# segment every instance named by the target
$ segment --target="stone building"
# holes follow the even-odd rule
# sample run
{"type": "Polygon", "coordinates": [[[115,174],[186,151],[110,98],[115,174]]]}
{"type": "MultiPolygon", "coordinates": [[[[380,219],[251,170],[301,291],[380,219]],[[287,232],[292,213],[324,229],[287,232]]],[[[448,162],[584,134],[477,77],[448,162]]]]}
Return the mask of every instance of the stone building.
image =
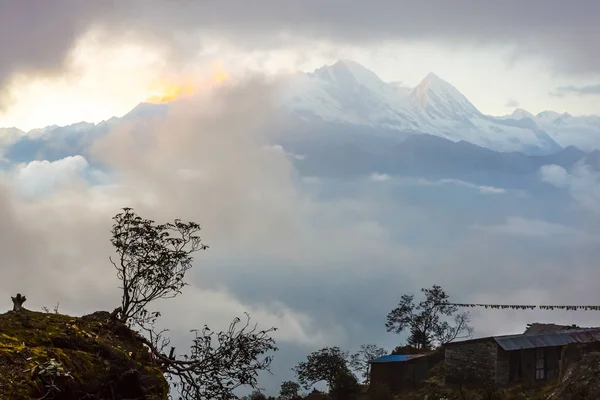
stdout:
{"type": "Polygon", "coordinates": [[[370,381],[371,387],[380,384],[384,385],[393,392],[399,392],[405,389],[413,389],[419,387],[423,382],[429,378],[429,371],[432,366],[443,361],[444,352],[433,352],[435,353],[407,355],[386,355],[370,361],[370,381]]]}
{"type": "Polygon", "coordinates": [[[566,346],[586,345],[587,349],[591,343],[600,347],[600,328],[588,328],[584,329],[571,329],[552,332],[530,333],[489,337],[449,343],[445,347],[445,360],[444,364],[445,380],[447,384],[486,384],[492,382],[499,385],[521,384],[528,387],[542,385],[557,379],[561,371],[561,364],[566,346]]]}

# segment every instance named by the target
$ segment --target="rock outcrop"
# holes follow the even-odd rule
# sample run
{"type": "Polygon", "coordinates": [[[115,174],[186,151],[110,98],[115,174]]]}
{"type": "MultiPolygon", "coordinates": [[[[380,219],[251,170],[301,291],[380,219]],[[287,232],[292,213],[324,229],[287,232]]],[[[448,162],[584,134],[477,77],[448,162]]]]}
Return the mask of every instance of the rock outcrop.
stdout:
{"type": "Polygon", "coordinates": [[[35,312],[22,309],[17,312],[13,311],[0,315],[0,400],[37,399],[73,400],[78,399],[109,399],[113,400],[138,399],[162,400],[168,398],[169,386],[159,365],[153,360],[145,346],[137,339],[138,335],[123,324],[110,318],[109,312],[99,312],[81,317],[35,312]]]}

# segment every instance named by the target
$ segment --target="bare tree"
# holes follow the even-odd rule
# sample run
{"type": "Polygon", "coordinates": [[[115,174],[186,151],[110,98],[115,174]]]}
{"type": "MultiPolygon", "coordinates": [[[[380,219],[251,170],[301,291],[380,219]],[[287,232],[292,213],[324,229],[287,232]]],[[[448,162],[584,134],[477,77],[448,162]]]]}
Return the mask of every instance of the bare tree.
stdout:
{"type": "Polygon", "coordinates": [[[111,241],[118,256],[117,260],[110,259],[122,284],[121,288],[123,292],[120,316],[120,320],[125,323],[131,320],[140,325],[150,322],[158,317],[158,313],[150,313],[147,309],[148,303],[161,298],[171,298],[181,293],[181,289],[186,285],[184,278],[186,273],[191,267],[194,252],[208,248],[197,234],[200,230],[200,226],[193,222],[184,223],[177,219],[172,223],[156,224],[151,220],[142,218],[135,214],[131,208],[124,208],[122,213],[117,214],[113,219],[115,222],[111,230],[112,236],[111,241]]]}
{"type": "Polygon", "coordinates": [[[246,314],[246,323],[239,327],[241,319],[235,318],[227,331],[216,333],[205,326],[201,331],[194,331],[195,337],[190,348],[190,353],[177,358],[172,353],[168,356],[157,349],[151,341],[145,338],[140,338],[150,349],[155,358],[162,364],[165,372],[170,378],[182,399],[189,400],[229,400],[238,398],[232,392],[240,386],[249,386],[256,389],[258,372],[263,371],[269,371],[272,357],[265,354],[277,350],[274,340],[268,335],[277,329],[273,328],[265,330],[258,330],[256,325],[250,326],[250,317],[246,314]]]}
{"type": "MultiPolygon", "coordinates": [[[[55,314],[59,314],[59,307],[60,303],[57,303],[54,307],[52,312],[55,314]]],[[[44,306],[43,305],[42,310],[46,313],[51,313],[50,309],[48,307],[44,306]]]]}
{"type": "Polygon", "coordinates": [[[451,325],[445,321],[441,322],[436,328],[434,336],[439,343],[442,344],[449,343],[457,339],[463,339],[472,338],[474,331],[473,327],[469,325],[471,322],[471,315],[467,312],[453,314],[453,324],[451,325]]]}
{"type": "Polygon", "coordinates": [[[357,352],[351,355],[349,364],[354,371],[358,372],[363,379],[366,384],[369,380],[369,362],[377,358],[389,354],[384,348],[380,347],[375,344],[363,344],[357,352]]]}
{"type": "Polygon", "coordinates": [[[207,249],[197,234],[200,229],[199,225],[193,222],[184,223],[179,220],[165,224],[155,224],[153,220],[142,219],[129,208],[124,208],[122,213],[115,215],[112,231],[112,242],[119,257],[117,261],[111,261],[122,284],[123,296],[121,305],[110,315],[115,318],[118,314],[120,322],[136,325],[145,336],[138,335],[138,339],[147,346],[156,363],[160,366],[184,400],[199,400],[203,399],[226,400],[237,399],[232,391],[241,386],[257,387],[257,376],[260,371],[269,371],[272,358],[268,353],[276,351],[275,341],[269,335],[277,329],[258,330],[256,325],[251,326],[248,313],[245,324],[240,325],[241,319],[236,317],[227,331],[215,332],[206,326],[201,330],[194,330],[194,337],[188,354],[177,357],[173,346],[167,355],[165,351],[170,345],[170,340],[166,336],[167,330],[156,331],[154,323],[161,314],[147,311],[147,307],[153,300],[176,297],[185,285],[185,274],[192,266],[194,252],[207,249]]]}

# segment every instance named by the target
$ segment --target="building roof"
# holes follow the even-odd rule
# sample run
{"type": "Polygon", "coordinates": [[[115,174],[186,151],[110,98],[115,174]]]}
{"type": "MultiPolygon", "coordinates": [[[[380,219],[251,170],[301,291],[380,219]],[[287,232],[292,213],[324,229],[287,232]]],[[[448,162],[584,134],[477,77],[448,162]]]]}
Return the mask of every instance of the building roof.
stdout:
{"type": "Polygon", "coordinates": [[[600,328],[588,328],[586,329],[576,329],[566,330],[536,334],[526,334],[498,336],[494,337],[495,340],[503,349],[508,351],[513,350],[546,347],[561,346],[573,343],[587,343],[600,342],[600,328]]]}
{"type": "Polygon", "coordinates": [[[553,332],[549,332],[533,334],[520,334],[495,336],[449,343],[449,345],[458,345],[493,340],[506,351],[557,346],[561,346],[573,343],[587,343],[600,342],[600,328],[587,328],[583,329],[572,329],[553,332]]]}
{"type": "Polygon", "coordinates": [[[380,363],[401,362],[405,362],[426,356],[428,354],[415,354],[413,355],[388,355],[382,356],[373,360],[369,361],[369,363],[380,363]]]}

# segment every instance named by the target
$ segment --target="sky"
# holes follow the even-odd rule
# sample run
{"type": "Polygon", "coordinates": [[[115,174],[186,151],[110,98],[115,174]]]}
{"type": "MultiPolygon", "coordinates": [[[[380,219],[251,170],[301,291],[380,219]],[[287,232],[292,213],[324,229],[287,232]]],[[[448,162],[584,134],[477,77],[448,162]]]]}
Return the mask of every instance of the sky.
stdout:
{"type": "Polygon", "coordinates": [[[386,81],[398,81],[413,87],[431,71],[453,84],[483,112],[493,115],[504,115],[519,107],[535,113],[548,109],[578,115],[596,114],[600,63],[594,47],[600,34],[595,22],[599,6],[591,0],[581,0],[574,6],[536,0],[523,4],[512,0],[497,4],[464,0],[450,6],[446,2],[431,0],[411,6],[384,0],[350,7],[337,0],[325,2],[264,1],[255,7],[241,1],[179,1],[159,0],[93,5],[66,0],[43,4],[38,0],[27,0],[18,4],[4,0],[0,6],[6,19],[1,29],[5,58],[0,67],[0,84],[3,99],[0,114],[0,126],[27,130],[54,124],[61,125],[82,121],[96,122],[124,114],[140,102],[171,85],[197,79],[218,62],[223,69],[238,73],[252,69],[270,73],[300,70],[309,71],[342,58],[352,59],[371,69],[386,81]]]}
{"type": "MultiPolygon", "coordinates": [[[[500,116],[519,106],[535,113],[546,109],[581,114],[597,113],[600,58],[598,51],[600,3],[593,1],[427,1],[407,3],[382,0],[353,4],[340,0],[265,1],[251,4],[245,0],[133,0],[126,2],[82,2],[74,0],[0,0],[0,125],[25,129],[84,121],[95,122],[124,114],[144,99],[168,94],[172,85],[192,85],[200,89],[177,104],[165,118],[120,125],[88,143],[85,153],[52,160],[38,159],[4,164],[0,174],[0,263],[4,277],[0,283],[0,304],[17,290],[28,296],[27,306],[35,309],[60,303],[60,311],[76,315],[115,307],[119,300],[118,284],[109,264],[111,218],[123,206],[131,206],[143,216],[161,221],[179,218],[200,222],[208,250],[199,255],[183,296],[157,304],[180,352],[190,341],[189,329],[208,324],[219,330],[246,310],[262,326],[278,326],[275,376],[263,376],[262,384],[273,394],[280,380],[291,378],[290,366],[321,346],[338,345],[352,351],[363,343],[375,342],[390,349],[402,341],[383,329],[385,316],[402,295],[439,283],[459,302],[488,302],[598,304],[597,242],[600,212],[600,175],[587,167],[571,171],[547,165],[532,179],[549,184],[547,193],[451,180],[404,180],[376,173],[354,182],[335,182],[300,176],[283,150],[269,142],[261,128],[275,117],[274,94],[285,75],[297,69],[311,70],[341,58],[354,59],[385,79],[415,86],[430,70],[453,84],[484,112],[500,116]]],[[[473,311],[476,335],[516,333],[535,320],[592,325],[598,318],[587,313],[533,313],[473,311]]]]}

